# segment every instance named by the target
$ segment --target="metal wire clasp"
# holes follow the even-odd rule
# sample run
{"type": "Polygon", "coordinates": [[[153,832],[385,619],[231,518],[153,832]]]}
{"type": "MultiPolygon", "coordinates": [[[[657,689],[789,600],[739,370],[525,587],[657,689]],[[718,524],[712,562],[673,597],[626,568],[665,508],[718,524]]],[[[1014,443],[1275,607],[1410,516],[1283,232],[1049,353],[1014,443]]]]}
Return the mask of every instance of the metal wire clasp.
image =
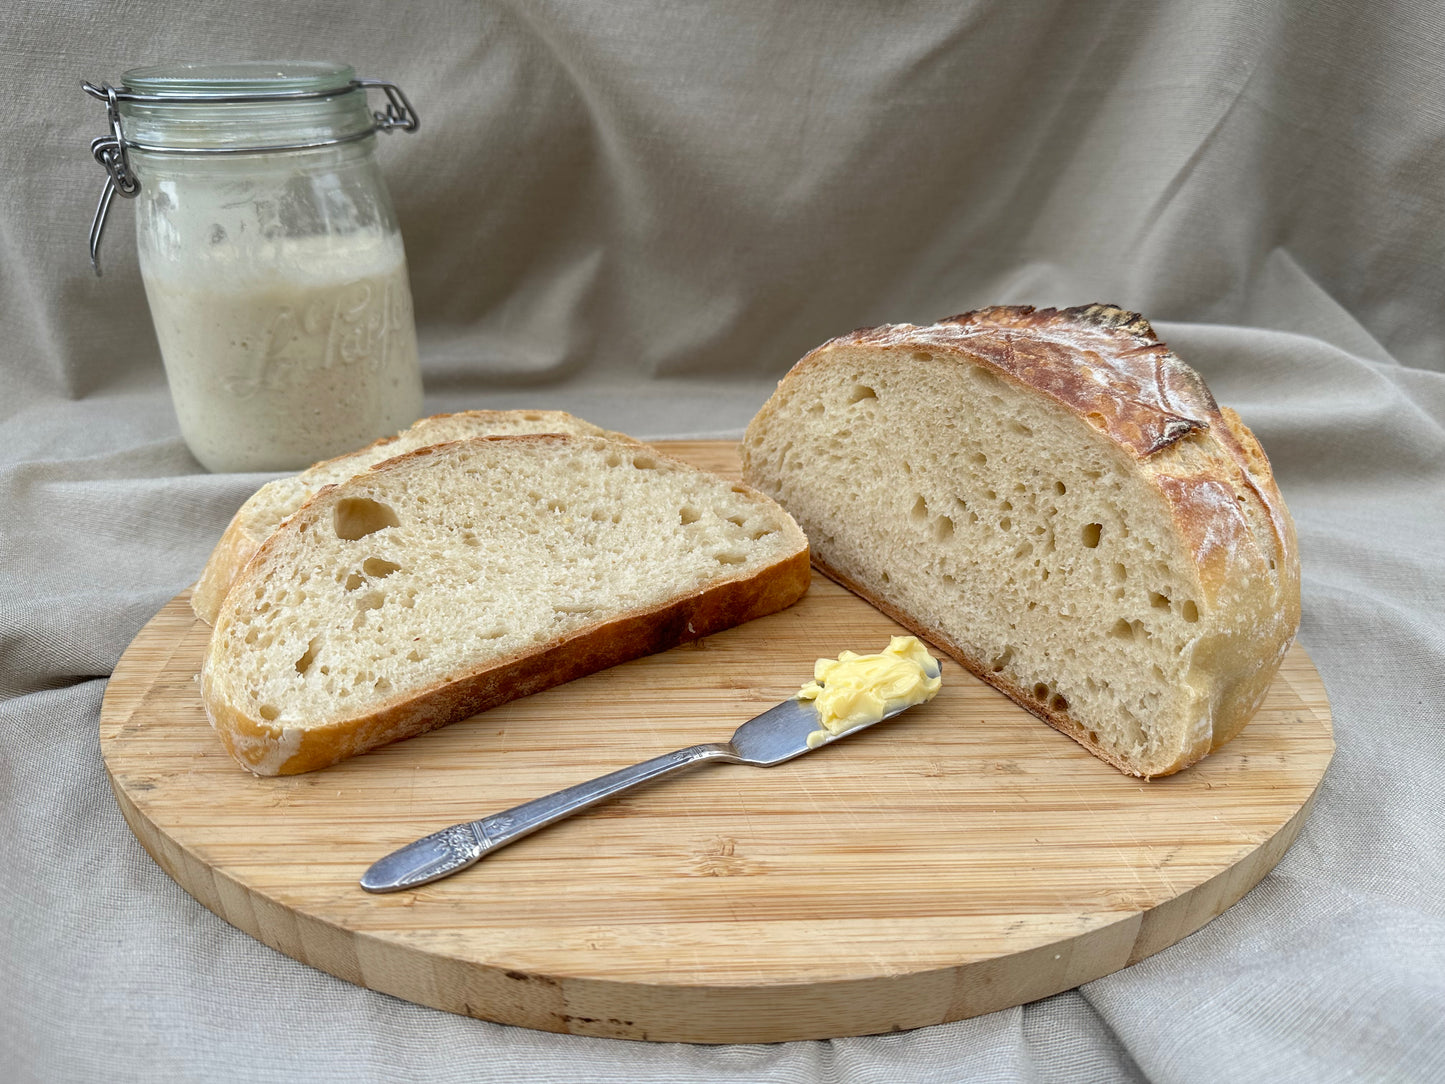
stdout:
{"type": "Polygon", "coordinates": [[[263,92],[228,95],[192,94],[142,94],[102,84],[82,83],[84,92],[106,103],[110,133],[92,140],[91,153],[107,174],[89,234],[90,260],[97,276],[101,275],[98,253],[111,203],[116,194],[129,199],[139,194],[140,186],[129,161],[129,148],[151,153],[206,156],[304,150],[357,141],[380,131],[418,131],[420,119],[400,88],[388,81],[355,78],[345,90],[263,92]],[[257,102],[300,101],[333,97],[352,89],[370,90],[381,89],[388,99],[385,110],[372,112],[373,127],[352,134],[308,142],[256,146],[176,147],[139,143],[124,136],[118,102],[122,100],[169,104],[236,104],[257,102]]]}
{"type": "Polygon", "coordinates": [[[140,186],[131,169],[119,111],[117,91],[108,85],[98,88],[83,84],[87,92],[99,91],[106,102],[110,134],[95,138],[91,144],[92,155],[107,172],[107,178],[102,190],[90,231],[89,242],[90,258],[97,277],[101,274],[98,258],[99,247],[111,201],[117,193],[126,198],[133,198],[138,194],[140,186]]]}

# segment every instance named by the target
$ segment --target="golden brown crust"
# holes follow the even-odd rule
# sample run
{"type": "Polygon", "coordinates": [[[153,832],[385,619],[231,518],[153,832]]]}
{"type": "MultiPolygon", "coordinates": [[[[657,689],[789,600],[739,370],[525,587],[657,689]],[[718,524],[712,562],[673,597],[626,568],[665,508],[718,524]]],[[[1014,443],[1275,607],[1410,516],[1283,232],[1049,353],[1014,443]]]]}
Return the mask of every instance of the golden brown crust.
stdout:
{"type": "MultiPolygon", "coordinates": [[[[727,580],[657,607],[632,610],[535,649],[499,660],[465,675],[386,700],[366,713],[300,729],[256,718],[239,709],[229,684],[217,672],[223,668],[222,636],[214,633],[201,676],[203,702],[211,723],[227,751],[246,768],[261,775],[291,775],[322,768],[381,745],[424,733],[510,701],[625,661],[662,651],[785,608],[805,595],[811,578],[809,549],[798,531],[800,548],[782,560],[748,576],[727,580]]],[[[458,444],[491,441],[518,443],[564,441],[572,438],[553,434],[491,436],[422,447],[378,464],[374,469],[426,459],[458,444]]],[[[323,507],[336,486],[324,486],[292,518],[299,530],[305,529],[307,514],[323,507]]],[[[263,541],[246,570],[261,569],[280,541],[280,531],[263,541]]],[[[692,467],[620,434],[609,441],[644,448],[661,460],[692,472],[692,467]]],[[[771,500],[750,487],[736,483],[735,488],[771,505],[771,500]]],[[[223,612],[216,632],[230,618],[223,612]]]]}
{"type": "Polygon", "coordinates": [[[192,612],[207,624],[213,624],[235,576],[255,552],[262,539],[255,539],[242,523],[242,511],[238,511],[232,518],[221,538],[209,557],[200,577],[193,589],[191,600],[192,612]]]}

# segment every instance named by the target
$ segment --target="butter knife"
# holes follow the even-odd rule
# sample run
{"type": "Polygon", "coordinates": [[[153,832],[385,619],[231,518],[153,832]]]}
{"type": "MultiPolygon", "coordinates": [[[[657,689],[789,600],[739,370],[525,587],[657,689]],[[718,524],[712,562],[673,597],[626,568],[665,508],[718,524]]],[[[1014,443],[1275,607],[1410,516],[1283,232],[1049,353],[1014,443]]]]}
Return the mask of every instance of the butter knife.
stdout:
{"type": "MultiPolygon", "coordinates": [[[[547,826],[639,786],[677,774],[705,763],[722,762],[770,768],[903,712],[910,704],[889,711],[880,718],[835,734],[822,727],[814,700],[789,699],[741,725],[727,742],[699,744],[659,756],[527,802],[479,820],[460,823],[424,837],[378,860],[361,877],[360,887],[372,893],[389,893],[413,888],[444,878],[469,867],[486,855],[547,826]]],[[[929,658],[928,678],[938,677],[938,661],[929,658]]]]}

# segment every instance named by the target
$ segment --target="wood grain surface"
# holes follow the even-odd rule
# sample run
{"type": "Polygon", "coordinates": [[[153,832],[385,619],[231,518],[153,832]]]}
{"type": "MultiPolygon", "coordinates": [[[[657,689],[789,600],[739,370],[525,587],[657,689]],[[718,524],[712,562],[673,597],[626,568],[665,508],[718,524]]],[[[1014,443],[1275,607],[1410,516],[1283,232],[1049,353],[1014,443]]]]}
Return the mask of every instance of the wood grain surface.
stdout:
{"type": "MultiPolygon", "coordinates": [[[[178,595],[140,633],[114,670],[99,721],[102,752],[120,808],[142,845],[181,886],[225,920],[287,955],[355,983],[440,1009],[543,1030],[661,1041],[764,1042],[887,1032],[959,1019],[1031,1001],[1110,973],[1179,941],[1236,901],[1275,865],[1298,832],[1334,749],[1323,683],[1302,648],[1293,647],[1259,714],[1239,738],[1189,771],[1149,784],[1118,773],[946,660],[940,697],[886,724],[774,769],[711,765],[597,808],[496,853],[468,871],[410,893],[370,896],[356,882],[370,862],[412,839],[672,749],[727,737],[738,724],[796,691],[819,656],[881,648],[900,628],[861,600],[817,575],[807,598],[789,610],[666,653],[634,661],[309,775],[262,780],[236,766],[209,730],[196,678],[209,632],[178,595]]],[[[703,441],[661,445],[673,454],[735,477],[735,445],[703,441]]]]}

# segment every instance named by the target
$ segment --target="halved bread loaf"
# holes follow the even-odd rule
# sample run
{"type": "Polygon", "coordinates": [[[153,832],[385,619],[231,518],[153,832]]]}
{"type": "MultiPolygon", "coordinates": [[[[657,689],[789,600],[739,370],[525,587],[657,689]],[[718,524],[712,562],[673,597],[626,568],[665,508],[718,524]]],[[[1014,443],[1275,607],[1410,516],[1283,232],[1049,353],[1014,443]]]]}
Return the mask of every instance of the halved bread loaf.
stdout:
{"type": "Polygon", "coordinates": [[[418,449],[321,491],[275,530],[240,574],[221,605],[201,676],[204,708],[225,746],[242,765],[263,776],[308,771],[629,659],[664,649],[784,608],[805,594],[810,574],[807,539],[778,504],[751,489],[670,459],[635,441],[587,436],[537,435],[479,438],[418,449]]]}
{"type": "Polygon", "coordinates": [[[785,506],[808,534],[817,566],[947,652],[968,669],[1120,770],[1143,777],[1164,776],[1193,763],[1235,735],[1255,711],[1297,630],[1300,615],[1299,570],[1294,528],[1263,451],[1235,413],[1218,407],[1200,377],[1160,343],[1143,318],[1109,305],[1062,310],[999,306],[925,326],[899,325],[860,330],[824,344],[797,363],[752,422],[743,445],[744,477],[785,506]]]}
{"type": "Polygon", "coordinates": [[[396,435],[378,440],[360,450],[321,462],[296,475],[278,479],[264,485],[240,507],[212,553],[191,595],[192,610],[204,621],[211,625],[234,577],[278,525],[325,485],[338,483],[385,460],[428,445],[481,436],[547,432],[569,434],[614,435],[563,411],[537,410],[475,410],[426,417],[396,435]]]}

